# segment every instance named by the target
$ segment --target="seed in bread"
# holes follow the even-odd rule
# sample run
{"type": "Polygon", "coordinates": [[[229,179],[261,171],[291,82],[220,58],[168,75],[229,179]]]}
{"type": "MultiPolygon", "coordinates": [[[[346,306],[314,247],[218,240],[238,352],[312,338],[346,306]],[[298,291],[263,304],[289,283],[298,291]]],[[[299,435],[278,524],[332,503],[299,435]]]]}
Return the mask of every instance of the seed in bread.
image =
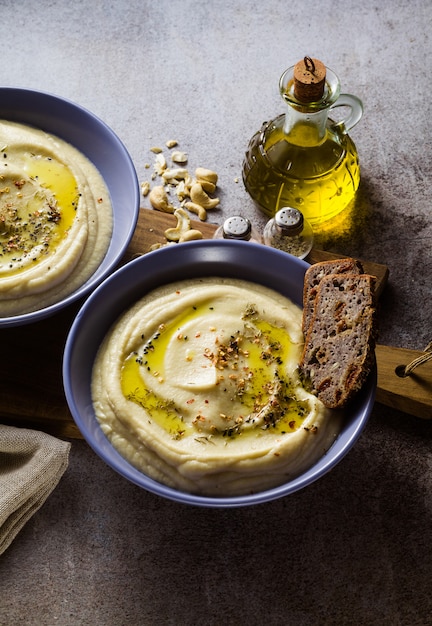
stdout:
{"type": "Polygon", "coordinates": [[[323,277],[332,274],[359,274],[363,273],[363,268],[361,264],[358,260],[351,258],[344,258],[320,262],[312,265],[306,271],[305,276],[303,294],[303,315],[302,326],[304,335],[306,335],[312,319],[318,285],[323,277]]]}
{"type": "Polygon", "coordinates": [[[363,385],[374,364],[374,355],[376,328],[376,312],[374,292],[376,278],[367,274],[333,274],[322,277],[316,290],[315,304],[312,319],[305,340],[303,355],[299,366],[301,374],[307,384],[327,408],[342,408],[363,385]]]}

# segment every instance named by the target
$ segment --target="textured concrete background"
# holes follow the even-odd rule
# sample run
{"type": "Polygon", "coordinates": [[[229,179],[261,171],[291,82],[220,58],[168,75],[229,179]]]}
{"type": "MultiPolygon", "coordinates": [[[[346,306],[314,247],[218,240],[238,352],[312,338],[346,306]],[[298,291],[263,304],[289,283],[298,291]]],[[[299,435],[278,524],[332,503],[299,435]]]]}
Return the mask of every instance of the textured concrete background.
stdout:
{"type": "MultiPolygon", "coordinates": [[[[306,54],[320,58],[341,77],[343,91],[360,96],[365,106],[364,118],[351,134],[361,155],[362,181],[358,199],[359,218],[353,231],[326,242],[327,248],[390,265],[390,282],[382,298],[380,343],[421,350],[432,337],[431,310],[432,250],[431,185],[432,100],[430,96],[432,3],[428,0],[305,1],[300,2],[215,0],[209,4],[192,0],[126,1],[0,0],[1,65],[0,84],[41,89],[73,100],[90,109],[112,127],[129,149],[140,179],[144,179],[150,146],[176,137],[193,162],[219,171],[222,208],[210,216],[217,223],[234,212],[249,216],[259,228],[264,224],[241,184],[241,163],[248,140],[262,122],[284,111],[278,91],[279,74],[306,54]]],[[[109,470],[83,442],[73,442],[70,466],[59,486],[0,560],[0,625],[252,624],[296,625],[335,624],[419,625],[431,623],[432,424],[376,404],[370,422],[356,446],[330,474],[294,496],[255,508],[223,511],[186,508],[141,491],[109,470]]]]}

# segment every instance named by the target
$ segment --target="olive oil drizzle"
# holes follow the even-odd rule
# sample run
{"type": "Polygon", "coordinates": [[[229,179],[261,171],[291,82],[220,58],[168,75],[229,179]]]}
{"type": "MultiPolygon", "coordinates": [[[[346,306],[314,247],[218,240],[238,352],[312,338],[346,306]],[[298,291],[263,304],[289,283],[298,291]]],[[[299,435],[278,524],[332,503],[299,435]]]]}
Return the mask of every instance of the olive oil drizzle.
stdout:
{"type": "Polygon", "coordinates": [[[145,379],[149,374],[157,381],[164,382],[164,356],[169,342],[175,340],[182,342],[186,345],[191,338],[181,332],[185,322],[201,318],[218,307],[223,307],[221,303],[211,301],[202,303],[179,315],[166,324],[160,326],[147,340],[143,337],[143,344],[125,359],[122,366],[121,379],[122,392],[127,399],[141,406],[156,424],[177,440],[186,435],[194,435],[200,443],[214,441],[215,436],[229,440],[238,437],[260,436],[266,431],[279,435],[284,435],[298,431],[310,411],[309,402],[296,399],[293,383],[285,372],[284,364],[293,348],[287,329],[276,326],[261,318],[251,305],[246,306],[241,328],[226,341],[218,344],[217,349],[209,349],[206,356],[219,373],[218,393],[231,393],[233,404],[241,399],[242,411],[226,417],[226,426],[221,428],[208,423],[207,415],[196,414],[192,420],[186,417],[190,414],[190,407],[177,406],[174,401],[167,401],[146,385],[145,379]]]}
{"type": "Polygon", "coordinates": [[[0,175],[0,275],[5,277],[17,274],[40,262],[54,251],[68,232],[76,216],[79,194],[77,182],[71,170],[63,163],[46,155],[38,155],[27,153],[22,154],[22,176],[18,176],[11,168],[7,169],[8,163],[7,146],[3,150],[3,165],[0,175]]]}

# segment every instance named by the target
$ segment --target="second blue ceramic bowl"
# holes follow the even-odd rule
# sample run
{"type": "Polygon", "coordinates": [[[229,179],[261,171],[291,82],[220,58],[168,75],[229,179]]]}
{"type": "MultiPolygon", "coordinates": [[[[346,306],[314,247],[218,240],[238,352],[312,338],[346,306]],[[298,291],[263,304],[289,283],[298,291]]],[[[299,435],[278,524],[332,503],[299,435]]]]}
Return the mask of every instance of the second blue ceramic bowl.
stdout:
{"type": "Polygon", "coordinates": [[[140,192],[136,172],[129,154],[122,142],[117,136],[103,121],[81,106],[58,96],[28,89],[0,87],[0,119],[27,124],[57,136],[71,144],[85,155],[98,169],[104,179],[109,191],[113,208],[113,231],[108,251],[95,273],[77,290],[59,302],[31,313],[10,317],[0,318],[0,327],[13,326],[34,322],[51,315],[89,293],[116,268],[126,249],[133,235],[139,214],[140,192]]]}
{"type": "Polygon", "coordinates": [[[128,480],[153,493],[178,502],[205,507],[237,507],[262,503],[291,494],[309,485],[327,473],[342,459],[356,442],[366,423],[374,403],[376,384],[376,371],[371,374],[366,384],[347,411],[341,432],[332,446],[314,465],[297,477],[275,488],[253,494],[233,497],[207,497],[183,492],[166,486],[152,479],[134,467],[119,454],[103,433],[93,411],[91,392],[92,369],[99,346],[111,326],[124,311],[152,289],[177,280],[215,276],[238,278],[261,284],[278,291],[301,306],[305,271],[309,264],[283,252],[258,244],[225,240],[202,240],[163,248],[132,261],[114,273],[97,288],[82,307],[70,331],[64,352],[63,375],[66,398],[73,417],[83,436],[98,455],[110,466],[128,480]]]}

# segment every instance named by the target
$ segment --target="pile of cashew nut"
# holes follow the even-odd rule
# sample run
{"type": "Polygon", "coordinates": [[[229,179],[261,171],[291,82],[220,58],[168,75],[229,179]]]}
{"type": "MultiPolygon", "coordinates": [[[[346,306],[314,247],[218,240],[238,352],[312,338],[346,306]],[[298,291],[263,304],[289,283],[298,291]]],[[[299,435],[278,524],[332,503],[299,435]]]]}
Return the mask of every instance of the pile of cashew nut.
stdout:
{"type": "MultiPolygon", "coordinates": [[[[155,147],[150,150],[156,155],[152,180],[161,179],[158,183],[152,186],[148,181],[141,183],[141,191],[143,196],[148,196],[151,205],[154,209],[164,212],[173,214],[177,219],[177,227],[167,229],[164,234],[168,243],[179,243],[203,238],[203,234],[197,229],[191,228],[191,222],[188,212],[195,214],[202,221],[207,220],[207,211],[217,207],[220,203],[220,199],[213,196],[217,186],[218,176],[216,172],[199,166],[195,171],[195,177],[191,176],[186,166],[188,159],[187,153],[174,149],[169,156],[173,164],[170,168],[161,148],[155,147]],[[171,199],[173,189],[176,197],[176,206],[171,199]]],[[[165,143],[168,149],[172,149],[178,145],[178,141],[172,140],[165,143]]],[[[150,249],[154,249],[167,244],[156,244],[150,249]]]]}

